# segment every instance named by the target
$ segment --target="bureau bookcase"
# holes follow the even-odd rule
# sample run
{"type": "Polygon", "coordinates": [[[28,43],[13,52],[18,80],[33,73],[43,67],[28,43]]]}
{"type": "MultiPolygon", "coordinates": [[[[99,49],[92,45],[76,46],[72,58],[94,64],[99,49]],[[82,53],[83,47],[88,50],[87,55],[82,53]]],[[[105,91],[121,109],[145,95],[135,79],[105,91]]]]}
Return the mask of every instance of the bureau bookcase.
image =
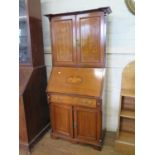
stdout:
{"type": "Polygon", "coordinates": [[[82,143],[89,144],[93,145],[96,149],[101,149],[103,140],[103,134],[102,129],[105,130],[105,123],[102,119],[102,116],[105,120],[104,113],[104,104],[102,104],[103,85],[105,77],[105,60],[106,38],[106,34],[107,16],[111,11],[109,7],[104,7],[106,8],[101,8],[92,10],[88,10],[76,12],[72,12],[60,14],[51,14],[45,15],[49,18],[51,31],[52,59],[53,64],[51,74],[48,83],[47,91],[51,122],[52,129],[51,133],[52,137],[56,138],[60,138],[67,139],[75,143],[82,143]]]}

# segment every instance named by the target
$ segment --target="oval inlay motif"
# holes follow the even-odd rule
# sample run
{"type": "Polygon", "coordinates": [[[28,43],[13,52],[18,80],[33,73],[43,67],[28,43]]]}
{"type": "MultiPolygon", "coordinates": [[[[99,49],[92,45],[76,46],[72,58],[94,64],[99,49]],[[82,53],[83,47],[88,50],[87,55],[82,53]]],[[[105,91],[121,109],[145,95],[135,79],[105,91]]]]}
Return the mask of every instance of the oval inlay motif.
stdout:
{"type": "Polygon", "coordinates": [[[77,84],[82,83],[82,77],[78,76],[71,76],[67,77],[67,83],[73,84],[77,84]]]}

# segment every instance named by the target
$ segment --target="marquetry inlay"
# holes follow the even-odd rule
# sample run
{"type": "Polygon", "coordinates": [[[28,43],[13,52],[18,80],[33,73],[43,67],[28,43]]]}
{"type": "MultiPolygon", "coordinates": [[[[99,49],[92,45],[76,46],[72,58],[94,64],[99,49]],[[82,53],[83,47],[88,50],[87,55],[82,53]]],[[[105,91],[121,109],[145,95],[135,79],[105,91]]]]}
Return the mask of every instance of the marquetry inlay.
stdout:
{"type": "Polygon", "coordinates": [[[51,102],[56,103],[54,102],[59,103],[63,103],[71,105],[80,105],[95,108],[96,106],[96,101],[95,99],[83,98],[76,97],[72,96],[60,95],[51,95],[49,99],[50,101],[51,102]]]}
{"type": "Polygon", "coordinates": [[[66,79],[67,83],[72,84],[78,84],[82,83],[83,79],[82,77],[78,76],[69,76],[68,78],[67,76],[67,81],[66,79]]]}

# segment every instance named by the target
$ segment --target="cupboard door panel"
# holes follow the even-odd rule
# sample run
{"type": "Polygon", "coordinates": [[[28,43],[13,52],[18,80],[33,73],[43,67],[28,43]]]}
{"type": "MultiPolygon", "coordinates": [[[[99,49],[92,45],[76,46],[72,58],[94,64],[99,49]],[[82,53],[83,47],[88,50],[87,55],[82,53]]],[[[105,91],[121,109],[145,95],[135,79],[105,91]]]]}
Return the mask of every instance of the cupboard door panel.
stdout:
{"type": "Polygon", "coordinates": [[[100,134],[100,113],[95,109],[80,107],[75,107],[74,112],[74,125],[75,138],[80,140],[89,141],[95,142],[99,140],[100,134]]]}
{"type": "Polygon", "coordinates": [[[76,63],[76,49],[75,42],[76,38],[75,33],[75,16],[73,15],[71,16],[66,16],[56,17],[52,18],[52,23],[51,28],[52,32],[52,36],[53,54],[53,61],[54,65],[58,66],[62,65],[66,66],[75,65],[76,63]]]}
{"type": "Polygon", "coordinates": [[[73,137],[73,121],[72,117],[73,119],[72,112],[72,107],[67,105],[60,105],[56,103],[52,103],[52,107],[50,104],[50,108],[52,108],[52,115],[51,113],[52,121],[52,126],[53,132],[59,134],[64,135],[69,137],[73,137]]]}
{"type": "Polygon", "coordinates": [[[103,13],[97,12],[99,13],[93,13],[77,15],[77,40],[78,58],[78,62],[80,66],[88,66],[97,67],[101,67],[103,66],[104,58],[104,41],[105,43],[104,35],[105,31],[103,30],[105,29],[104,24],[104,17],[103,13]]]}

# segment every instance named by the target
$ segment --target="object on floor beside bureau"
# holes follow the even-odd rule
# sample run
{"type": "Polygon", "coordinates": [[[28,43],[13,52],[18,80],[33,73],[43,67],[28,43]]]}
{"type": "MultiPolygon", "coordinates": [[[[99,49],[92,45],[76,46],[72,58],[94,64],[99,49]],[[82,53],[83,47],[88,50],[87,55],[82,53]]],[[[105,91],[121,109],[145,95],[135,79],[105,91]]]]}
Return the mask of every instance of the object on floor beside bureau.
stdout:
{"type": "Polygon", "coordinates": [[[44,60],[43,47],[41,18],[40,1],[36,0],[19,0],[19,61],[20,65],[19,74],[19,136],[20,148],[24,148],[28,151],[30,151],[32,147],[49,127],[49,114],[47,102],[46,91],[47,82],[46,73],[46,68],[44,64],[44,60]]]}
{"type": "Polygon", "coordinates": [[[123,71],[122,78],[122,85],[120,99],[120,110],[119,121],[119,125],[118,129],[117,138],[115,142],[115,149],[120,152],[121,152],[125,155],[134,155],[135,153],[135,62],[133,61],[127,65],[123,71]]]}
{"type": "Polygon", "coordinates": [[[89,10],[59,14],[50,14],[46,15],[50,21],[51,32],[53,67],[48,84],[47,91],[51,122],[52,129],[51,136],[57,138],[61,138],[69,140],[76,143],[80,143],[91,144],[97,149],[101,150],[102,146],[103,138],[102,128],[104,131],[105,129],[104,103],[102,106],[103,85],[105,77],[105,62],[106,32],[107,16],[111,11],[109,7],[102,8],[91,10],[89,10]]]}

